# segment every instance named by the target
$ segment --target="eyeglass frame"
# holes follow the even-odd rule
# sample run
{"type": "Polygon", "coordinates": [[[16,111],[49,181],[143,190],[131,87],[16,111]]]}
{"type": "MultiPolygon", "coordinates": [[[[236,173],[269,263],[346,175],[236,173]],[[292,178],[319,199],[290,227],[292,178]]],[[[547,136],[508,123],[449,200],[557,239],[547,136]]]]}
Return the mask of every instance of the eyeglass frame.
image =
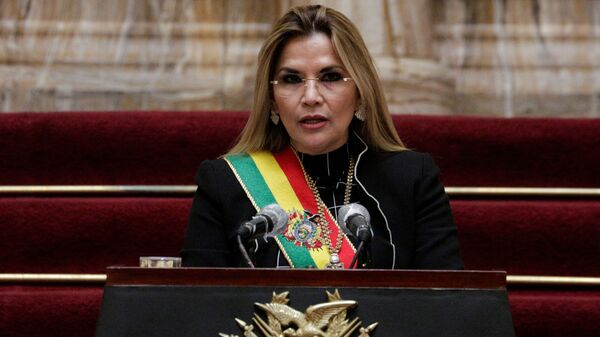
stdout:
{"type": "MultiPolygon", "coordinates": [[[[308,81],[311,80],[317,81],[319,84],[322,80],[321,79],[317,77],[318,78],[300,78],[302,81],[305,88],[308,84],[307,80],[308,81]]],[[[275,85],[282,84],[293,84],[291,83],[278,83],[281,81],[277,80],[272,80],[268,82],[275,86],[275,85]]],[[[340,79],[344,82],[347,82],[351,80],[353,81],[353,78],[349,77],[343,77],[340,79]]]]}

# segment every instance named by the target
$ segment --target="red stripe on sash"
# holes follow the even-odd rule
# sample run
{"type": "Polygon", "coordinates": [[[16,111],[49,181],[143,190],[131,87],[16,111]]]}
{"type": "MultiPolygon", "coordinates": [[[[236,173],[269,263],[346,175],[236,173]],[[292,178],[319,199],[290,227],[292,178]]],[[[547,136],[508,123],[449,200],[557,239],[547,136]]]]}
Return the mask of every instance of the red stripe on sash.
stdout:
{"type": "Polygon", "coordinates": [[[275,158],[282,170],[288,178],[293,190],[296,192],[297,196],[304,208],[314,214],[316,214],[318,209],[314,194],[313,194],[308,185],[302,168],[296,155],[290,147],[273,154],[275,158]]]}

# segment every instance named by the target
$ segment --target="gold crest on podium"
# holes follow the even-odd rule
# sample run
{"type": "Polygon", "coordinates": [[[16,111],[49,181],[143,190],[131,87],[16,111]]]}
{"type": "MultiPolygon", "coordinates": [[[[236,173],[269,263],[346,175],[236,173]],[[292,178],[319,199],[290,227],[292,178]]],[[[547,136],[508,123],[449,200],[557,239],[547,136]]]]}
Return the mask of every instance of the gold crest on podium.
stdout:
{"type": "MultiPolygon", "coordinates": [[[[358,317],[351,320],[347,320],[347,310],[357,305],[356,301],[342,299],[337,289],[334,293],[327,292],[328,300],[327,302],[309,306],[303,313],[287,305],[289,292],[284,292],[279,294],[273,293],[271,303],[255,303],[255,305],[264,311],[267,317],[266,321],[256,313],[252,319],[264,337],[350,337],[358,329],[358,337],[368,337],[379,323],[374,323],[365,328],[361,326],[361,322],[358,317]]],[[[234,318],[243,331],[243,337],[259,337],[254,331],[254,325],[247,323],[238,318],[234,318]]],[[[220,333],[220,337],[240,337],[237,335],[220,333]]]]}

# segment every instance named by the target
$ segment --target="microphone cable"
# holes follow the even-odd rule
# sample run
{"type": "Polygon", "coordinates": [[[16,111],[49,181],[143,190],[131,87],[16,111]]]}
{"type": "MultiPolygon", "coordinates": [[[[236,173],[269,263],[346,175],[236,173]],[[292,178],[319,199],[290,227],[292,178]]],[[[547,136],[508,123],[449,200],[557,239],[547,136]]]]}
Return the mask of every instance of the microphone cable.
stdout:
{"type": "Polygon", "coordinates": [[[241,235],[238,234],[237,237],[238,246],[243,258],[246,263],[248,267],[252,268],[256,268],[255,267],[251,259],[250,258],[245,246],[242,240],[241,235]]]}

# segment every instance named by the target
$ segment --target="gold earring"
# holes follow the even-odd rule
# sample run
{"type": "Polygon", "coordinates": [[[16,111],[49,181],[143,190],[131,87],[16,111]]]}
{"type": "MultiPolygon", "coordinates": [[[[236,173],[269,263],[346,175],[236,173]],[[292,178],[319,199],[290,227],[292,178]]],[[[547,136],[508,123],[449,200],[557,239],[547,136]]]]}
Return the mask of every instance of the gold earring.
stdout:
{"type": "Polygon", "coordinates": [[[278,125],[280,118],[279,114],[273,110],[271,110],[270,114],[270,118],[272,122],[274,125],[278,125]]]}
{"type": "Polygon", "coordinates": [[[355,112],[355,116],[358,120],[363,121],[365,120],[367,111],[366,106],[363,104],[361,104],[355,112]]]}

